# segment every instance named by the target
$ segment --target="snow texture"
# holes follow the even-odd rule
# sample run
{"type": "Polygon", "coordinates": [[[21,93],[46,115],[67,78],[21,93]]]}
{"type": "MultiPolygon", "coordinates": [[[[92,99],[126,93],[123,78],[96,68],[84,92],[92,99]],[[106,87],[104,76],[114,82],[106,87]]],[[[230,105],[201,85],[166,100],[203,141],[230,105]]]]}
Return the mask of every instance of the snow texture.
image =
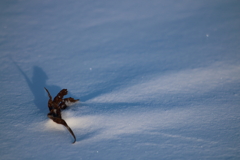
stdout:
{"type": "Polygon", "coordinates": [[[132,159],[144,160],[159,159],[169,160],[176,159],[240,159],[240,27],[240,2],[236,0],[198,0],[194,1],[186,0],[180,1],[138,0],[107,1],[83,0],[79,1],[47,0],[36,1],[24,0],[2,1],[0,3],[0,85],[1,89],[0,122],[0,159],[9,160],[22,159],[87,159],[92,160],[101,159],[105,160],[132,159]],[[69,132],[62,126],[55,123],[48,119],[47,96],[44,87],[46,87],[54,97],[62,88],[67,88],[69,93],[66,97],[80,98],[80,102],[63,111],[63,117],[75,133],[78,142],[72,144],[73,139],[69,132]]]}

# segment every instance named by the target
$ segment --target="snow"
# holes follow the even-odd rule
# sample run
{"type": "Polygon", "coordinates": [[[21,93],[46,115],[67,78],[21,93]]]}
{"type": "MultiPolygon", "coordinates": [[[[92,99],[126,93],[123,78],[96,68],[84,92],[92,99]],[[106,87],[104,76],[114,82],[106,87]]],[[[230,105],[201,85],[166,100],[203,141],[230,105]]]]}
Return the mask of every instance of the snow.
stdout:
{"type": "Polygon", "coordinates": [[[180,2],[172,1],[147,1],[143,0],[137,1],[67,1],[57,0],[27,1],[23,0],[11,1],[2,0],[0,4],[0,87],[1,91],[0,134],[0,159],[139,159],[240,159],[240,62],[239,45],[240,39],[239,20],[239,1],[205,1],[193,1],[185,0],[180,2]],[[69,92],[67,96],[80,99],[79,103],[72,105],[61,114],[76,135],[77,142],[72,144],[73,139],[71,135],[63,126],[56,124],[47,117],[48,109],[47,105],[48,97],[44,87],[48,89],[53,97],[62,89],[66,88],[69,92]]]}

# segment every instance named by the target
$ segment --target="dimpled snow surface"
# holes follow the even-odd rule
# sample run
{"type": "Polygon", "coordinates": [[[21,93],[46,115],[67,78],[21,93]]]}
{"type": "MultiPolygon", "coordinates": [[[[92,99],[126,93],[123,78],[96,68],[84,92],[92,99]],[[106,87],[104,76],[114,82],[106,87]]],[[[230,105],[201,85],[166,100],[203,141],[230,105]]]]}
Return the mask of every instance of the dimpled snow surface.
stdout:
{"type": "Polygon", "coordinates": [[[15,0],[11,1],[1,0],[0,5],[0,85],[1,92],[0,101],[0,159],[5,160],[45,159],[84,160],[129,160],[216,159],[220,160],[231,159],[235,160],[240,159],[240,30],[240,2],[236,0],[225,1],[221,0],[198,0],[194,1],[186,0],[181,1],[139,0],[103,1],[89,0],[74,1],[52,0],[15,0]],[[81,100],[61,112],[63,118],[74,133],[77,141],[73,144],[74,139],[66,128],[48,118],[48,96],[44,88],[48,89],[53,97],[62,89],[67,89],[68,93],[64,98],[71,97],[81,100]]]}

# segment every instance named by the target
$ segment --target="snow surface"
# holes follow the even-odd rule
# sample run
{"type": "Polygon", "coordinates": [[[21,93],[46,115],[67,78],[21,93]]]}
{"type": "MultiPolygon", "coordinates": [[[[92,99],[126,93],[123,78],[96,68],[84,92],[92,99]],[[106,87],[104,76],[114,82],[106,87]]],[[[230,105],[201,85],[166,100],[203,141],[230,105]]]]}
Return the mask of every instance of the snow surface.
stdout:
{"type": "Polygon", "coordinates": [[[31,1],[27,0],[16,0],[12,1],[2,0],[0,4],[0,85],[1,89],[0,134],[0,159],[8,160],[13,159],[107,159],[111,160],[124,159],[149,159],[240,159],[240,28],[240,2],[236,0],[225,1],[221,0],[174,1],[144,0],[99,1],[89,0],[74,1],[52,0],[31,1]],[[54,123],[46,116],[48,112],[47,104],[48,98],[43,86],[47,88],[54,97],[63,88],[67,88],[70,96],[82,101],[63,111],[63,117],[72,129],[77,137],[77,142],[72,144],[73,139],[69,132],[62,126],[54,123]]]}

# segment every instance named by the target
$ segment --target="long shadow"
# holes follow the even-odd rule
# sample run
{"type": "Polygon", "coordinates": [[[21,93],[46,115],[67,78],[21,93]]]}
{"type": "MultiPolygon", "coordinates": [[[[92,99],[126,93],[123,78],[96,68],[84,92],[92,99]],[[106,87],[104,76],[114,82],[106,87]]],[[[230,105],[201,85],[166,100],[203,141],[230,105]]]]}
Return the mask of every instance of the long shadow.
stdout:
{"type": "MultiPolygon", "coordinates": [[[[91,99],[100,95],[108,93],[113,91],[117,88],[121,87],[121,86],[124,82],[127,83],[132,79],[136,78],[136,76],[132,75],[134,76],[128,76],[128,78],[122,77],[120,76],[113,79],[109,81],[103,82],[100,84],[96,84],[92,86],[89,87],[94,88],[94,91],[81,96],[81,100],[82,102],[86,102],[91,99]]],[[[91,90],[93,90],[92,88],[91,90]]]]}
{"type": "Polygon", "coordinates": [[[28,77],[18,65],[14,62],[13,62],[25,79],[31,91],[34,96],[34,103],[40,111],[46,114],[48,113],[48,109],[47,105],[48,99],[47,95],[45,92],[44,87],[45,87],[49,90],[52,95],[56,95],[61,89],[59,86],[51,85],[47,85],[46,82],[48,78],[47,74],[43,71],[43,69],[38,66],[34,66],[33,69],[33,76],[31,80],[28,77]]]}
{"type": "Polygon", "coordinates": [[[85,140],[89,139],[95,136],[100,134],[101,133],[103,129],[97,129],[97,130],[83,134],[81,134],[81,138],[78,138],[78,140],[79,142],[85,140]]]}

